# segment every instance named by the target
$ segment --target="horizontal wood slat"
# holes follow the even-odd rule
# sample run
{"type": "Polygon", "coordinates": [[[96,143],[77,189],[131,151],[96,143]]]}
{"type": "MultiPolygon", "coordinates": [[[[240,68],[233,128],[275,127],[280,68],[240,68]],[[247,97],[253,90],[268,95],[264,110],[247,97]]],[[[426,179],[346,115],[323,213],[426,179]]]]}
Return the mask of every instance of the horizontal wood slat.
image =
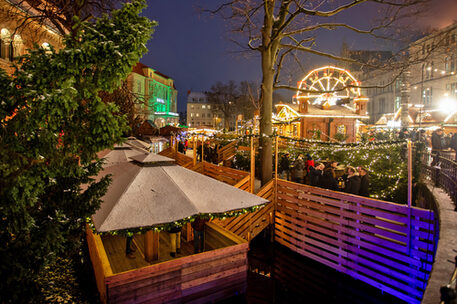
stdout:
{"type": "Polygon", "coordinates": [[[231,295],[235,292],[244,292],[246,288],[248,243],[232,233],[211,223],[207,223],[204,234],[209,233],[215,238],[219,238],[224,244],[233,246],[226,247],[176,259],[113,275],[106,277],[107,302],[112,303],[179,303],[184,298],[188,299],[197,298],[204,295],[215,300],[221,300],[231,295]],[[224,280],[224,284],[219,284],[219,288],[215,289],[214,282],[221,283],[224,280]]]}
{"type": "Polygon", "coordinates": [[[433,260],[435,216],[432,211],[412,208],[409,216],[407,206],[372,199],[279,180],[277,190],[277,198],[275,214],[275,241],[301,254],[342,272],[346,273],[369,284],[411,303],[420,303],[426,285],[433,260]]]}

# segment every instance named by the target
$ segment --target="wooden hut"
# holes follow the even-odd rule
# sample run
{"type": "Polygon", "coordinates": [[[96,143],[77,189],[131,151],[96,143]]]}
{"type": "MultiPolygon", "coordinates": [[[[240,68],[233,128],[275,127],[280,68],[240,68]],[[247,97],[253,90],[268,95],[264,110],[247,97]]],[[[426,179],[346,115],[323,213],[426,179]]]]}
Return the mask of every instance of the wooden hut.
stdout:
{"type": "MultiPolygon", "coordinates": [[[[195,299],[202,299],[207,302],[224,299],[238,292],[243,293],[246,287],[248,241],[213,223],[207,223],[205,227],[205,252],[193,255],[193,245],[186,242],[182,243],[182,250],[179,258],[173,259],[168,253],[168,233],[152,229],[143,234],[135,234],[133,242],[136,248],[136,259],[128,259],[125,255],[125,237],[111,233],[117,231],[134,230],[144,227],[152,228],[168,223],[190,218],[199,214],[218,214],[263,205],[269,201],[188,169],[172,164],[173,160],[163,156],[152,154],[138,154],[127,157],[127,161],[112,163],[106,167],[101,175],[112,174],[113,182],[104,198],[101,207],[93,217],[94,230],[105,234],[101,235],[93,233],[92,229],[87,229],[87,237],[99,292],[103,303],[171,303],[191,301],[195,299]]],[[[185,225],[183,230],[184,240],[191,240],[192,236],[189,225],[185,225]]],[[[107,159],[118,160],[124,158],[107,154],[107,159]]],[[[124,151],[117,149],[109,153],[126,155],[124,151]]]]}

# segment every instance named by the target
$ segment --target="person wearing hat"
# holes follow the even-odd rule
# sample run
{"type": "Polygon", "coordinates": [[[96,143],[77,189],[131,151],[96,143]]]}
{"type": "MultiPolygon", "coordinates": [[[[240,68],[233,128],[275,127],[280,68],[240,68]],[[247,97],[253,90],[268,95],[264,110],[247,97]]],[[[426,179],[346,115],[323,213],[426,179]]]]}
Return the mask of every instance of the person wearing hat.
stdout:
{"type": "Polygon", "coordinates": [[[369,197],[369,179],[368,174],[366,168],[362,167],[358,167],[358,171],[360,178],[360,184],[359,195],[362,196],[369,197]]]}

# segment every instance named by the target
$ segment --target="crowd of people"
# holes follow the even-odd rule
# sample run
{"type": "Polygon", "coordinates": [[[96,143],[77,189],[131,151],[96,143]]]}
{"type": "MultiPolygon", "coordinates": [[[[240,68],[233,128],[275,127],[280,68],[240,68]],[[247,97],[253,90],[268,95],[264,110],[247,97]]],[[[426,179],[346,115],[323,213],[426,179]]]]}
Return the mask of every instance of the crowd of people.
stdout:
{"type": "Polygon", "coordinates": [[[282,155],[279,165],[279,171],[281,178],[295,182],[323,188],[336,191],[342,191],[357,195],[369,197],[369,178],[367,169],[363,167],[359,167],[355,168],[350,166],[346,167],[343,174],[336,174],[341,171],[337,161],[314,162],[310,155],[307,156],[305,161],[303,154],[299,154],[297,158],[291,163],[290,154],[287,152],[282,155]]]}

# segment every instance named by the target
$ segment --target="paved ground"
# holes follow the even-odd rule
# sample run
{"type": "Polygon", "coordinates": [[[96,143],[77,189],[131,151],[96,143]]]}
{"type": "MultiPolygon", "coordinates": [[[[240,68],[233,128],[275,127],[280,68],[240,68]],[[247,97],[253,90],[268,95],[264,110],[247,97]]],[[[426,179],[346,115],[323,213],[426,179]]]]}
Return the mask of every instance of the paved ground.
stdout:
{"type": "Polygon", "coordinates": [[[437,202],[440,223],[439,224],[439,229],[440,237],[438,243],[438,247],[430,279],[421,304],[435,304],[440,302],[440,287],[449,283],[455,268],[455,257],[457,254],[457,212],[454,210],[455,206],[447,194],[442,188],[435,187],[429,182],[427,186],[434,196],[437,202]]]}

